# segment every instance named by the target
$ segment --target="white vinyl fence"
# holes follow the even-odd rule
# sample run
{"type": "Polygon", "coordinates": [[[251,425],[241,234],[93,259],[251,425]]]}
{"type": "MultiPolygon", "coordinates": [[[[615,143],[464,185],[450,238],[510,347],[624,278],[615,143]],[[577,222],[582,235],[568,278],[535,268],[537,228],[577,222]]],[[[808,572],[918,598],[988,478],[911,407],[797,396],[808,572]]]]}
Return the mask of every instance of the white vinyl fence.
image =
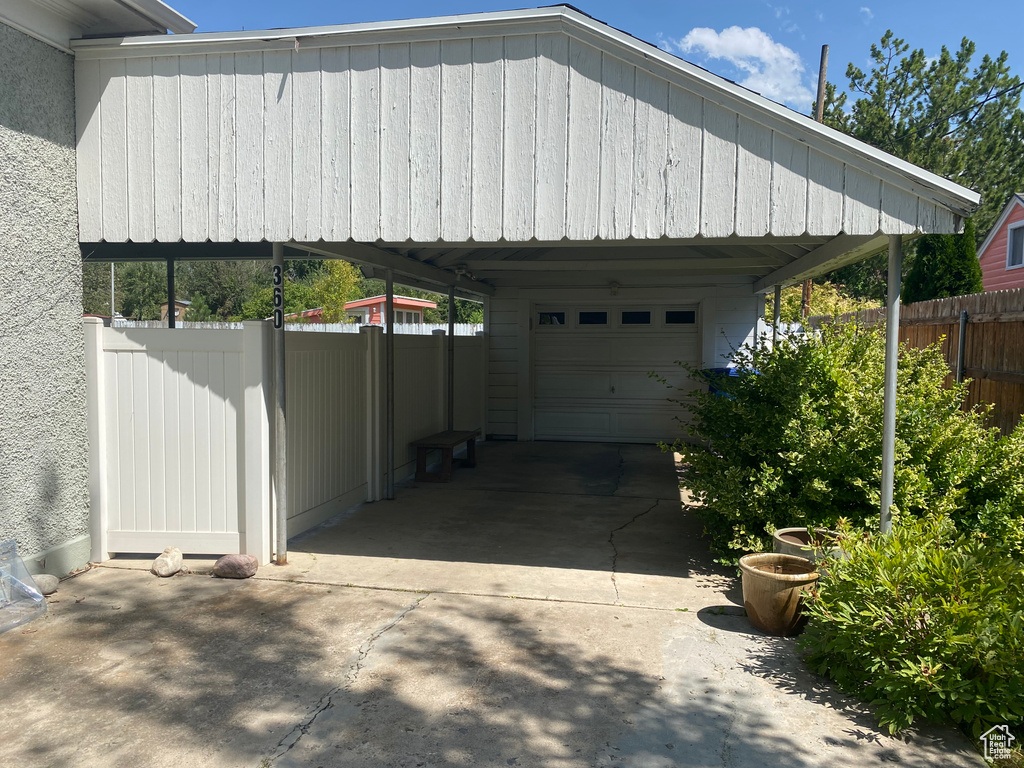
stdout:
{"type": "MultiPolygon", "coordinates": [[[[248,321],[239,329],[104,328],[100,319],[86,318],[90,442],[93,560],[102,560],[117,552],[152,553],[174,545],[191,554],[251,553],[269,562],[273,538],[271,329],[268,322],[248,321]]],[[[382,499],[386,476],[384,333],[376,325],[355,333],[286,332],[286,385],[288,440],[289,538],[360,502],[382,499]]],[[[415,465],[409,442],[446,428],[446,336],[401,335],[395,342],[396,480],[411,476],[415,465]]],[[[483,429],[485,337],[456,337],[456,429],[483,429]]]]}
{"type": "MultiPolygon", "coordinates": [[[[364,326],[357,323],[286,323],[286,330],[291,331],[358,334],[364,326]]],[[[438,332],[447,333],[447,323],[395,323],[395,333],[402,335],[432,335],[438,332]]],[[[204,321],[198,322],[184,321],[176,323],[176,328],[190,330],[198,329],[207,330],[241,330],[244,322],[212,321],[204,321]]],[[[114,328],[151,329],[168,329],[167,321],[152,320],[146,321],[115,317],[112,322],[114,328]]],[[[483,323],[455,323],[453,333],[457,336],[472,336],[483,333],[483,323]]]]}

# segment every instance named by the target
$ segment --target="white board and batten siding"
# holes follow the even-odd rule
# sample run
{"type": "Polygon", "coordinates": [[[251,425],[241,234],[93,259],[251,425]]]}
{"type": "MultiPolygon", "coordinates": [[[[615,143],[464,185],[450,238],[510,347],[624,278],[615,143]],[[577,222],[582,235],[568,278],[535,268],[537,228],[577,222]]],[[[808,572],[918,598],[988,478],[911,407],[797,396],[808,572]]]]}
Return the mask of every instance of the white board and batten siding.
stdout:
{"type": "Polygon", "coordinates": [[[904,234],[955,230],[957,217],[923,186],[829,142],[814,142],[781,119],[651,58],[564,32],[475,36],[464,30],[450,38],[357,44],[358,35],[272,42],[192,45],[186,55],[144,44],[79,48],[76,60],[80,234],[82,241],[271,241],[496,242],[692,237],[904,234]]]}
{"type": "Polygon", "coordinates": [[[524,357],[520,359],[520,340],[522,327],[529,325],[528,302],[525,309],[526,315],[522,316],[519,309],[524,303],[515,298],[501,296],[500,292],[489,301],[489,333],[487,349],[487,426],[489,435],[500,438],[513,438],[519,435],[518,417],[519,405],[518,400],[519,372],[521,367],[529,368],[528,346],[523,348],[524,357]]]}

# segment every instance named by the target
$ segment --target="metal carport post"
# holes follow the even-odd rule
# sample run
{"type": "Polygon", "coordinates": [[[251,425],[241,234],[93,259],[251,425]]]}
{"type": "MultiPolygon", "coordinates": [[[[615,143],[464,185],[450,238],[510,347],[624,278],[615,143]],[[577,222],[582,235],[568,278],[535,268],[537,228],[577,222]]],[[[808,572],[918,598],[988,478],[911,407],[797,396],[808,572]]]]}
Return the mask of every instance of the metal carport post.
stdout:
{"type": "Polygon", "coordinates": [[[895,435],[899,334],[899,321],[902,255],[902,237],[898,235],[889,235],[887,284],[883,424],[882,473],[880,512],[880,530],[883,535],[891,532],[891,510],[894,492],[895,435]]]}

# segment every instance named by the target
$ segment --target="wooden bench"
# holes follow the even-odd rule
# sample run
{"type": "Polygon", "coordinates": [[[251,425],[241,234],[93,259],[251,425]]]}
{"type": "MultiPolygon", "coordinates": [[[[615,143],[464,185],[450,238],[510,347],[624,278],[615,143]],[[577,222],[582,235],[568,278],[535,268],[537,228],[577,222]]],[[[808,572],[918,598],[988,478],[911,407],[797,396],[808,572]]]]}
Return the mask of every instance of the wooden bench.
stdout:
{"type": "Polygon", "coordinates": [[[417,453],[417,462],[415,480],[421,482],[447,482],[451,480],[454,449],[464,442],[467,449],[467,457],[462,461],[462,466],[475,467],[475,438],[480,435],[480,429],[470,431],[444,431],[413,442],[412,446],[416,447],[417,453]],[[435,473],[427,472],[427,458],[429,450],[440,450],[442,459],[440,472],[435,473]]]}

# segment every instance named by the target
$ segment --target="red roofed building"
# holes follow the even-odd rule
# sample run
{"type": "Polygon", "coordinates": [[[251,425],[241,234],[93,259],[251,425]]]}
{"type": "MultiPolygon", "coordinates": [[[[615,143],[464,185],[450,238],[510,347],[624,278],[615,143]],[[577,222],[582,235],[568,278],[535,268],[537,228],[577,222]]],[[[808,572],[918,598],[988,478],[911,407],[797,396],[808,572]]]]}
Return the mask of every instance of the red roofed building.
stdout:
{"type": "MultiPolygon", "coordinates": [[[[349,316],[355,318],[360,324],[371,324],[378,325],[386,323],[386,297],[382,295],[345,303],[345,308],[349,316]]],[[[437,307],[436,302],[420,299],[395,295],[393,300],[395,313],[395,322],[409,324],[423,322],[423,310],[428,309],[433,309],[437,307]]]]}
{"type": "Polygon", "coordinates": [[[314,308],[316,309],[305,310],[298,313],[291,313],[284,316],[285,322],[298,323],[309,323],[314,324],[323,323],[323,308],[314,308]]]}

